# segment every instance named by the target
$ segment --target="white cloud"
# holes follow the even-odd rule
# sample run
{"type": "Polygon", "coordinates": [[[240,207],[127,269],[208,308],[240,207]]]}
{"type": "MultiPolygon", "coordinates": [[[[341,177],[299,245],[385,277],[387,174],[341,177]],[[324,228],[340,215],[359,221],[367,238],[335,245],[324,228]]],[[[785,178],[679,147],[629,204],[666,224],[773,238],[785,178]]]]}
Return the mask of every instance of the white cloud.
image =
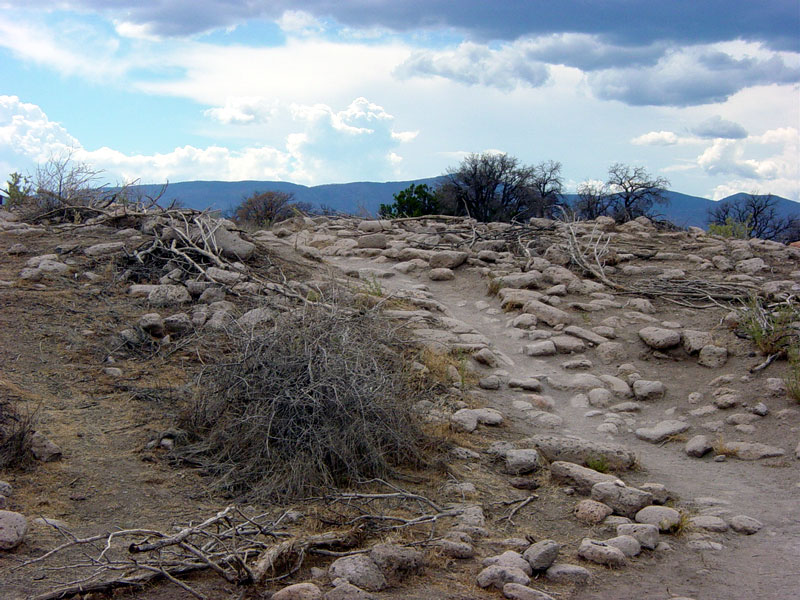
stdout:
{"type": "Polygon", "coordinates": [[[542,86],[548,81],[550,74],[547,66],[526,56],[523,47],[519,44],[507,44],[497,49],[471,42],[463,42],[454,49],[442,51],[426,50],[416,51],[394,71],[399,78],[424,77],[440,77],[468,85],[478,85],[492,87],[504,90],[511,90],[521,85],[535,87],[542,86]]]}
{"type": "Polygon", "coordinates": [[[740,139],[747,137],[747,131],[739,124],[722,118],[718,115],[715,115],[702,122],[692,129],[693,133],[702,138],[711,138],[740,139]]]}
{"type": "MultiPolygon", "coordinates": [[[[42,162],[69,149],[74,160],[87,163],[104,171],[109,178],[116,178],[122,181],[139,179],[145,182],[176,181],[214,178],[219,180],[274,179],[313,184],[335,181],[368,180],[391,177],[402,159],[394,150],[404,141],[413,140],[415,132],[394,132],[392,128],[394,117],[382,107],[364,98],[357,98],[342,110],[336,111],[324,104],[291,107],[293,118],[301,130],[287,135],[283,149],[261,144],[234,150],[216,145],[202,148],[186,145],[165,153],[145,154],[127,154],[108,147],[91,150],[85,148],[59,124],[49,120],[46,114],[37,105],[20,102],[16,96],[0,96],[0,163],[42,162]]],[[[231,118],[242,116],[229,112],[231,118]]]]}
{"type": "Polygon", "coordinates": [[[211,108],[204,111],[204,115],[223,124],[249,124],[269,122],[275,115],[278,109],[278,101],[258,96],[228,97],[223,106],[211,108]]]}
{"type": "Polygon", "coordinates": [[[635,145],[655,145],[664,146],[677,144],[679,141],[679,137],[674,132],[666,131],[652,131],[632,139],[631,143],[635,145]]]}
{"type": "Polygon", "coordinates": [[[307,35],[324,31],[324,26],[318,19],[308,12],[300,10],[286,10],[276,22],[284,32],[296,34],[307,35]]]}

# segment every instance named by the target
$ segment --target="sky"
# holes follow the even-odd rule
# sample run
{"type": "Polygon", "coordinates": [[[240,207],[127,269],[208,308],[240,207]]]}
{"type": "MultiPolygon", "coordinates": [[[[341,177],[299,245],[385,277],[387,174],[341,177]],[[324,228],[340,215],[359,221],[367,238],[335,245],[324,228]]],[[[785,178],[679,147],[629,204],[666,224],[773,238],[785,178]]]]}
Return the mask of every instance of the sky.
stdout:
{"type": "Polygon", "coordinates": [[[0,181],[10,172],[33,173],[37,164],[65,156],[98,170],[106,183],[206,180],[282,180],[302,184],[407,180],[440,175],[472,152],[503,151],[528,164],[559,160],[567,190],[586,180],[604,180],[613,162],[645,167],[653,176],[668,178],[674,191],[716,199],[741,191],[777,194],[800,202],[800,4],[795,0],[492,0],[114,0],[0,0],[0,181]]]}

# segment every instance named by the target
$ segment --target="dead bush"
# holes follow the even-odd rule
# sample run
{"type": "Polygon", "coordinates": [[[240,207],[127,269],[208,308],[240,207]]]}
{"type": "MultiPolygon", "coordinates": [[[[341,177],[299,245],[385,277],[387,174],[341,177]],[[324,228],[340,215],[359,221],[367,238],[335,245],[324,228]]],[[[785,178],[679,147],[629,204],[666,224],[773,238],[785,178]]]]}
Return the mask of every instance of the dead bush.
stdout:
{"type": "Polygon", "coordinates": [[[19,413],[9,401],[0,401],[0,470],[20,468],[27,467],[33,460],[31,449],[32,437],[35,430],[35,413],[19,413]]]}
{"type": "Polygon", "coordinates": [[[214,478],[217,488],[251,500],[277,500],[307,496],[326,488],[391,474],[394,468],[403,465],[422,466],[432,446],[417,424],[409,406],[424,396],[403,355],[404,341],[376,311],[355,311],[335,306],[308,306],[280,317],[271,330],[232,338],[235,349],[229,361],[208,369],[198,382],[198,391],[180,425],[188,434],[188,441],[174,450],[175,457],[197,466],[214,478]]]}

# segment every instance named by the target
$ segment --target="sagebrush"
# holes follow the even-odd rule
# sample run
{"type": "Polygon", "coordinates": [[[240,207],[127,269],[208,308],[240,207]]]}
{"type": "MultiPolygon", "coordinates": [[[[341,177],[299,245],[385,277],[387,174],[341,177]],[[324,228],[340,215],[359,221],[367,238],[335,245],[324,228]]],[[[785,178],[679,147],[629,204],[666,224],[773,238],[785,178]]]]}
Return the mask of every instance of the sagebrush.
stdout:
{"type": "Polygon", "coordinates": [[[188,442],[178,447],[175,455],[202,468],[223,489],[239,497],[258,500],[277,500],[308,496],[332,486],[341,486],[367,478],[388,476],[398,465],[423,465],[430,441],[421,431],[410,405],[426,396],[403,356],[404,340],[375,311],[311,306],[280,317],[270,330],[233,336],[234,352],[228,361],[208,369],[199,381],[197,394],[181,425],[188,434],[188,442]]]}

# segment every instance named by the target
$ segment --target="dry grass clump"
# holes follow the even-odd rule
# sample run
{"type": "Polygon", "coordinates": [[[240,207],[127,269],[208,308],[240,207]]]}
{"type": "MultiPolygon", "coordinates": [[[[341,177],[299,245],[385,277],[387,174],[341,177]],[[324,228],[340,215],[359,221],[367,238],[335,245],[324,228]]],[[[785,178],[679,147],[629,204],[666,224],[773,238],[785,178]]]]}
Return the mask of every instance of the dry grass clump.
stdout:
{"type": "Polygon", "coordinates": [[[198,392],[181,425],[188,434],[188,442],[177,447],[175,456],[200,467],[215,479],[216,487],[242,497],[257,500],[278,500],[307,496],[326,488],[389,475],[397,465],[423,465],[430,444],[415,420],[410,404],[425,397],[402,354],[405,343],[375,311],[355,311],[335,306],[308,306],[280,317],[271,330],[231,339],[235,349],[228,361],[209,368],[199,379],[198,392]]]}
{"type": "Polygon", "coordinates": [[[768,356],[775,355],[780,358],[786,358],[790,349],[800,346],[800,306],[790,300],[777,305],[767,306],[757,298],[751,298],[750,302],[740,312],[740,328],[745,336],[752,340],[761,353],[768,356]]]}
{"type": "Polygon", "coordinates": [[[35,414],[31,413],[20,414],[9,402],[0,400],[0,470],[19,468],[24,468],[32,462],[33,456],[31,451],[32,437],[34,433],[36,421],[35,414]]]}

